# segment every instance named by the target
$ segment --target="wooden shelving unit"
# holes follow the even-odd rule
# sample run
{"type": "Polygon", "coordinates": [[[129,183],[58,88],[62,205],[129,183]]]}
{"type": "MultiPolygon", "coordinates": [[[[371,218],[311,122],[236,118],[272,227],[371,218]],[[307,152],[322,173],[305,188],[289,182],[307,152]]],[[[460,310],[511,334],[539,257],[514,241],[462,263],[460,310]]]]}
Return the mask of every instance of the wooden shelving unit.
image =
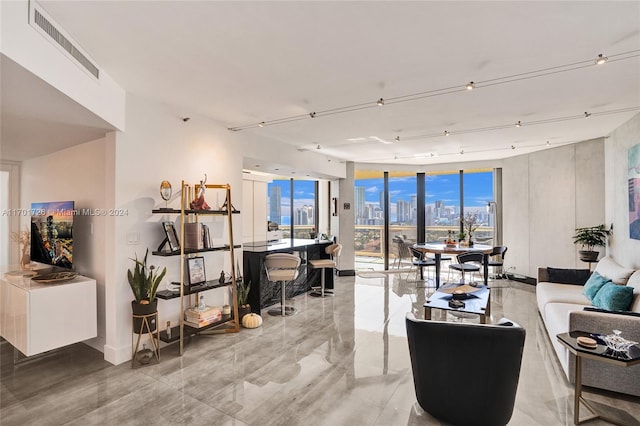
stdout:
{"type": "MultiPolygon", "coordinates": [[[[151,210],[153,214],[180,215],[180,250],[172,251],[157,251],[151,252],[157,256],[178,256],[180,260],[180,282],[173,283],[179,285],[179,291],[174,292],[167,290],[157,291],[156,297],[163,300],[180,299],[180,317],[179,324],[171,328],[171,337],[168,338],[167,329],[160,331],[160,340],[167,343],[179,342],[179,352],[181,356],[184,351],[184,338],[195,334],[207,332],[229,333],[238,332],[240,328],[238,319],[237,292],[236,262],[234,249],[242,247],[239,245],[235,245],[233,239],[233,230],[232,215],[241,213],[234,208],[231,202],[231,189],[229,184],[206,184],[203,188],[217,190],[225,190],[226,199],[223,209],[215,210],[197,210],[186,208],[192,201],[192,187],[182,180],[181,193],[181,209],[165,208],[151,210]],[[185,307],[185,302],[190,301],[188,296],[202,292],[231,287],[231,314],[222,316],[221,320],[200,328],[192,327],[184,323],[185,307]],[[221,283],[216,280],[212,280],[199,285],[185,286],[185,259],[194,254],[207,253],[210,252],[229,252],[231,271],[231,280],[221,283]],[[198,216],[227,216],[228,236],[228,244],[218,245],[202,249],[188,249],[184,248],[185,238],[185,224],[199,221],[198,216]]],[[[200,185],[193,186],[194,193],[198,193],[200,185]]]]}

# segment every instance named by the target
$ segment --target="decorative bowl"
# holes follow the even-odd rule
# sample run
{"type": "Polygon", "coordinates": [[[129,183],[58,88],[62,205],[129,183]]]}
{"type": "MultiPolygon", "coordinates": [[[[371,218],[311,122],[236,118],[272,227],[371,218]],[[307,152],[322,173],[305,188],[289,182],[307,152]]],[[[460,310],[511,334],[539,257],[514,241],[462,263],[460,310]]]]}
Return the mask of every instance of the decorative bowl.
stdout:
{"type": "Polygon", "coordinates": [[[638,344],[638,342],[630,341],[623,338],[620,330],[613,330],[613,334],[607,335],[602,337],[608,348],[615,352],[627,352],[630,347],[634,345],[638,344]]]}

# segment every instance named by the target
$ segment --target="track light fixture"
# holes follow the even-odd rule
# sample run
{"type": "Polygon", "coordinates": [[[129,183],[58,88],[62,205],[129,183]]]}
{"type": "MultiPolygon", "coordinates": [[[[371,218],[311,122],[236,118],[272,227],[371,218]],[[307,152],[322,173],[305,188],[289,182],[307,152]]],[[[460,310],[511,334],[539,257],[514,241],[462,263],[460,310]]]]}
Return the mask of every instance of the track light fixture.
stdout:
{"type": "Polygon", "coordinates": [[[463,155],[464,154],[464,150],[460,150],[460,154],[463,155]]]}
{"type": "Polygon", "coordinates": [[[401,137],[397,136],[396,135],[395,142],[400,142],[400,138],[401,137]]]}
{"type": "Polygon", "coordinates": [[[584,113],[585,118],[589,118],[591,115],[591,113],[585,112],[584,113]]]}
{"type": "Polygon", "coordinates": [[[547,148],[549,145],[550,147],[550,143],[548,140],[546,143],[547,148]]]}
{"type": "Polygon", "coordinates": [[[515,125],[515,127],[519,127],[517,128],[521,127],[521,121],[519,120],[515,125]]]}
{"type": "Polygon", "coordinates": [[[444,132],[444,136],[448,136],[451,134],[449,132],[445,130],[444,132]]]}
{"type": "Polygon", "coordinates": [[[511,149],[514,150],[516,149],[515,145],[511,145],[511,149]]]}
{"type": "Polygon", "coordinates": [[[316,147],[317,150],[320,150],[321,148],[322,147],[318,144],[316,147]]]}
{"type": "MultiPolygon", "coordinates": [[[[561,73],[570,72],[600,64],[608,61],[608,57],[600,53],[595,60],[595,64],[593,58],[580,61],[543,68],[516,74],[487,79],[480,82],[484,87],[503,85],[561,73]]],[[[457,86],[428,89],[414,93],[395,96],[386,100],[394,104],[453,94],[465,90],[473,90],[477,84],[471,80],[464,88],[457,86]]],[[[353,112],[375,107],[369,100],[359,103],[335,107],[318,112],[318,117],[353,112]]],[[[613,61],[618,62],[637,58],[640,54],[640,48],[611,55],[613,61]]],[[[306,114],[278,118],[262,124],[274,125],[295,122],[307,118],[306,114]]],[[[229,131],[239,131],[257,127],[259,123],[252,123],[228,128],[229,131]]],[[[375,103],[379,106],[385,105],[385,101],[382,97],[375,103]]],[[[316,117],[316,112],[307,115],[311,118],[316,117]]]]}
{"type": "Polygon", "coordinates": [[[262,128],[262,126],[263,128],[265,124],[264,120],[263,122],[261,122],[257,125],[262,128]]]}

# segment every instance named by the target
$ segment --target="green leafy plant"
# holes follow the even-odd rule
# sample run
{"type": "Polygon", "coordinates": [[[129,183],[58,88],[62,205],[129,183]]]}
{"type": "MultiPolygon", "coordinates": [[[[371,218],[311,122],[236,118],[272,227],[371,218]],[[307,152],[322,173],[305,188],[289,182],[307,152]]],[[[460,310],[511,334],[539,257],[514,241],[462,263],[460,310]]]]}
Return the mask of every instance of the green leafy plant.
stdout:
{"type": "Polygon", "coordinates": [[[156,268],[152,265],[147,267],[148,248],[143,259],[141,262],[138,258],[132,259],[135,263],[135,267],[133,271],[130,268],[127,273],[129,283],[133,293],[136,302],[140,304],[145,304],[153,302],[155,298],[157,289],[166,272],[166,266],[159,274],[155,272],[156,268]]]}
{"type": "Polygon", "coordinates": [[[248,295],[250,291],[251,284],[250,280],[246,282],[242,281],[238,281],[237,284],[237,300],[238,306],[242,306],[247,304],[248,299],[248,295]]]}
{"type": "Polygon", "coordinates": [[[577,228],[576,227],[573,239],[574,244],[580,244],[583,249],[585,248],[589,251],[593,251],[594,247],[600,246],[604,247],[606,244],[608,236],[612,233],[612,228],[607,229],[606,225],[602,224],[597,226],[577,228]]]}

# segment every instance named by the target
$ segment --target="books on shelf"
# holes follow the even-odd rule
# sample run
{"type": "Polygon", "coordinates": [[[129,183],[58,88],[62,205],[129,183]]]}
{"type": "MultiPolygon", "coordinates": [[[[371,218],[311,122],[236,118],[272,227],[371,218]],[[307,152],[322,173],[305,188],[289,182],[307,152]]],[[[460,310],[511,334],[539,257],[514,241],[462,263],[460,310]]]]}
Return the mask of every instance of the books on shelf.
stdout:
{"type": "Polygon", "coordinates": [[[195,250],[207,249],[212,247],[212,242],[208,225],[198,222],[193,223],[185,223],[184,233],[185,231],[185,248],[195,250]]]}
{"type": "Polygon", "coordinates": [[[185,310],[185,316],[184,320],[185,324],[195,328],[200,328],[221,320],[222,316],[222,310],[218,307],[212,307],[208,306],[203,310],[199,310],[196,308],[189,308],[185,310]]]}

